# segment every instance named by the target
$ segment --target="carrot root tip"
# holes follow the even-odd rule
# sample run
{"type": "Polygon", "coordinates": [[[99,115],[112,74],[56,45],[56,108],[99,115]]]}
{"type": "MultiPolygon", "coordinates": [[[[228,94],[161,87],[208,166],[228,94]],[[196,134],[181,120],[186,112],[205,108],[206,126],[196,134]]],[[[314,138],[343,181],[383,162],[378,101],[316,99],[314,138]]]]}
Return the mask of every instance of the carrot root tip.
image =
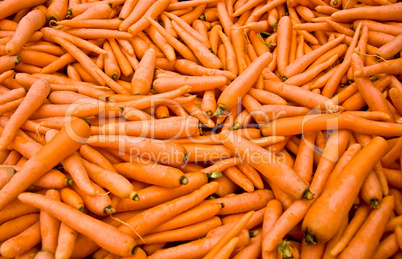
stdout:
{"type": "Polygon", "coordinates": [[[303,192],[302,198],[309,200],[312,200],[314,197],[314,193],[312,193],[308,188],[307,190],[303,192]]]}
{"type": "Polygon", "coordinates": [[[378,209],[379,207],[379,201],[376,199],[371,199],[369,202],[371,207],[374,209],[378,209]]]}
{"type": "Polygon", "coordinates": [[[129,197],[130,199],[135,201],[139,201],[140,199],[137,193],[136,192],[132,192],[129,197]]]}
{"type": "Polygon", "coordinates": [[[304,233],[304,236],[306,241],[306,245],[312,245],[317,243],[317,240],[312,231],[308,228],[307,227],[304,233]]]}
{"type": "Polygon", "coordinates": [[[240,123],[236,123],[229,129],[232,131],[238,130],[240,126],[240,123]]]}
{"type": "Polygon", "coordinates": [[[74,182],[73,178],[67,178],[66,180],[66,184],[65,182],[66,186],[69,186],[73,184],[74,182]]]}
{"type": "Polygon", "coordinates": [[[249,234],[250,238],[256,237],[260,232],[257,230],[253,230],[255,231],[249,231],[249,234]]]}
{"type": "Polygon", "coordinates": [[[277,248],[279,253],[280,253],[281,257],[285,259],[286,258],[293,258],[293,255],[291,251],[290,250],[290,242],[285,240],[281,240],[278,244],[277,248]]]}
{"type": "Polygon", "coordinates": [[[214,114],[215,117],[225,117],[226,115],[226,111],[223,107],[219,106],[216,110],[214,114]]]}
{"type": "Polygon", "coordinates": [[[112,207],[109,205],[104,208],[104,213],[107,214],[112,214],[116,212],[116,210],[112,207]]]}
{"type": "Polygon", "coordinates": [[[207,174],[207,175],[209,179],[216,179],[221,177],[222,175],[222,173],[218,170],[217,170],[209,174],[207,174]]]}
{"type": "Polygon", "coordinates": [[[186,176],[182,176],[179,181],[181,185],[187,185],[188,183],[189,182],[187,177],[186,176]]]}

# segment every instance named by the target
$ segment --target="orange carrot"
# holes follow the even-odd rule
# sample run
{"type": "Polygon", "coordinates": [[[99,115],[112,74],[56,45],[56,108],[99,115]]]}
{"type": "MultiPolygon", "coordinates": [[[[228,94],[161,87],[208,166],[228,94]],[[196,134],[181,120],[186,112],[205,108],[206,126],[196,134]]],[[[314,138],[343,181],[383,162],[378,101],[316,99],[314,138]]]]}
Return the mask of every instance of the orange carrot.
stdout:
{"type": "Polygon", "coordinates": [[[336,227],[329,230],[320,222],[328,222],[331,220],[331,226],[339,225],[346,214],[353,204],[354,199],[357,195],[360,188],[365,178],[370,172],[383,153],[385,153],[385,149],[387,145],[383,138],[379,137],[376,137],[355,156],[343,169],[333,184],[324,190],[323,194],[320,196],[307,213],[305,218],[303,221],[303,228],[306,238],[307,244],[323,243],[336,234],[336,227]],[[345,208],[343,214],[338,210],[332,212],[327,206],[333,206],[334,203],[341,208],[345,208]],[[353,183],[358,187],[355,188],[348,185],[352,183],[351,180],[345,180],[349,177],[355,179],[353,183]],[[344,188],[348,188],[348,192],[340,191],[344,188]],[[326,212],[323,214],[319,212],[322,209],[326,212]],[[351,170],[356,174],[350,174],[351,170]],[[364,167],[359,164],[363,163],[364,167]]]}
{"type": "Polygon", "coordinates": [[[37,9],[33,10],[23,17],[20,22],[15,33],[10,41],[6,43],[5,50],[8,55],[14,55],[20,51],[24,45],[35,31],[40,29],[44,25],[46,21],[46,15],[41,10],[37,9]]]}
{"type": "Polygon", "coordinates": [[[393,196],[386,196],[382,201],[379,208],[371,212],[359,230],[353,238],[348,245],[339,256],[342,258],[351,258],[348,256],[352,256],[357,253],[363,258],[370,258],[374,255],[376,247],[379,245],[380,239],[390,215],[394,207],[394,200],[393,196]],[[360,242],[362,239],[366,240],[363,245],[360,242]],[[373,233],[382,233],[380,234],[375,234],[373,233]]]}
{"type": "Polygon", "coordinates": [[[66,125],[68,128],[64,128],[49,142],[29,160],[20,171],[18,177],[13,177],[9,183],[0,190],[3,198],[0,202],[2,208],[14,199],[20,192],[24,191],[27,187],[38,179],[45,173],[48,171],[77,149],[81,146],[90,133],[90,127],[85,121],[77,119],[66,125]],[[70,148],[67,153],[65,149],[68,145],[70,148]],[[59,144],[63,142],[63,146],[59,144]],[[47,164],[43,162],[47,160],[47,164]]]}
{"type": "Polygon", "coordinates": [[[37,222],[16,236],[2,243],[0,250],[2,255],[6,257],[14,257],[22,254],[30,249],[36,245],[41,242],[40,224],[41,223],[37,222]]]}
{"type": "Polygon", "coordinates": [[[19,199],[26,203],[30,204],[48,212],[49,213],[77,231],[88,236],[97,243],[97,244],[111,252],[124,256],[133,254],[135,252],[136,244],[132,238],[106,223],[100,221],[66,205],[58,201],[54,201],[39,194],[27,193],[19,194],[19,199]],[[98,229],[95,233],[91,230],[98,229]]]}

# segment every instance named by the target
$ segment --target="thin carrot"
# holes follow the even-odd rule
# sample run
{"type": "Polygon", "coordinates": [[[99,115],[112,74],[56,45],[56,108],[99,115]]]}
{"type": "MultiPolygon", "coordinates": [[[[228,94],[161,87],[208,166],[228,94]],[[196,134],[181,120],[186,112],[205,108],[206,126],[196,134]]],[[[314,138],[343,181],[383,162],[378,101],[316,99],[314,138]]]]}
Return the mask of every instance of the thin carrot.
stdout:
{"type": "Polygon", "coordinates": [[[355,71],[354,76],[358,78],[371,76],[382,73],[400,74],[402,70],[401,71],[402,64],[401,66],[402,58],[397,58],[399,59],[393,59],[386,62],[382,62],[374,65],[368,66],[363,67],[355,71]]]}
{"type": "Polygon", "coordinates": [[[343,41],[344,37],[345,36],[341,36],[334,40],[335,41],[330,41],[315,50],[308,53],[288,65],[283,73],[284,77],[285,76],[288,78],[299,73],[303,71],[320,56],[324,53],[338,45],[339,43],[343,41]]]}
{"type": "Polygon", "coordinates": [[[64,128],[48,143],[27,162],[19,173],[18,177],[13,177],[9,183],[0,190],[0,192],[4,194],[0,207],[2,208],[10,202],[21,192],[25,189],[42,175],[49,170],[76,149],[77,149],[83,144],[77,141],[83,141],[90,135],[90,129],[87,123],[82,120],[74,120],[68,125],[68,129],[64,128]],[[67,145],[72,148],[67,153],[65,149],[67,145]],[[61,141],[65,144],[60,145],[61,141]],[[42,163],[47,160],[46,164],[42,163]],[[70,137],[70,134],[75,134],[70,137]],[[75,139],[70,138],[74,137],[75,139]]]}
{"type": "Polygon", "coordinates": [[[157,165],[152,163],[148,164],[120,163],[122,164],[115,164],[114,166],[117,171],[124,176],[128,178],[134,179],[140,181],[149,183],[164,187],[170,188],[179,187],[180,185],[184,185],[188,183],[187,177],[178,169],[161,165],[157,165]]]}
{"type": "Polygon", "coordinates": [[[369,235],[372,233],[383,233],[385,227],[391,213],[394,207],[394,200],[393,196],[386,196],[382,201],[379,208],[371,212],[356,234],[352,239],[347,247],[343,251],[339,256],[342,258],[348,258],[354,254],[358,253],[363,258],[370,258],[375,254],[375,250],[379,243],[381,234],[377,235],[369,235]],[[363,245],[360,242],[362,239],[366,240],[363,245]]]}
{"type": "Polygon", "coordinates": [[[211,230],[222,225],[222,220],[216,216],[209,219],[196,223],[191,224],[187,226],[170,230],[158,232],[146,235],[142,237],[142,240],[138,240],[138,244],[152,244],[157,243],[168,242],[183,241],[192,240],[203,237],[211,230]]]}
{"type": "MultiPolygon", "coordinates": [[[[46,249],[48,251],[52,254],[56,252],[58,232],[59,234],[60,221],[49,214],[45,211],[41,210],[40,215],[40,227],[42,243],[42,249],[46,249]]],[[[56,190],[51,190],[51,189],[46,192],[45,196],[50,199],[57,201],[60,201],[60,193],[56,190]]]]}
{"type": "Polygon", "coordinates": [[[236,225],[234,225],[232,229],[227,232],[218,242],[218,243],[214,245],[211,249],[204,257],[205,258],[212,258],[220,252],[217,251],[220,251],[230,239],[237,236],[247,223],[253,215],[255,211],[250,211],[243,216],[236,225]]]}
{"type": "Polygon", "coordinates": [[[32,85],[25,98],[18,107],[14,114],[11,116],[9,121],[4,129],[2,134],[0,138],[0,149],[4,149],[10,144],[16,133],[16,132],[21,126],[28,118],[42,103],[49,93],[50,89],[49,83],[45,80],[39,79],[32,85]]]}
{"type": "Polygon", "coordinates": [[[104,55],[104,69],[106,74],[113,79],[119,79],[121,75],[121,73],[120,66],[118,65],[116,57],[113,52],[109,42],[107,41],[103,44],[103,48],[106,52],[106,55],[104,55]]]}
{"type": "Polygon", "coordinates": [[[114,253],[119,254],[124,256],[133,254],[135,252],[136,244],[132,238],[113,227],[94,218],[80,212],[58,201],[55,201],[38,194],[28,193],[19,194],[19,199],[27,203],[46,211],[77,231],[88,236],[97,243],[97,244],[114,253]],[[98,230],[94,233],[92,230],[94,229],[98,230]],[[78,217],[81,220],[77,220],[78,217]]]}

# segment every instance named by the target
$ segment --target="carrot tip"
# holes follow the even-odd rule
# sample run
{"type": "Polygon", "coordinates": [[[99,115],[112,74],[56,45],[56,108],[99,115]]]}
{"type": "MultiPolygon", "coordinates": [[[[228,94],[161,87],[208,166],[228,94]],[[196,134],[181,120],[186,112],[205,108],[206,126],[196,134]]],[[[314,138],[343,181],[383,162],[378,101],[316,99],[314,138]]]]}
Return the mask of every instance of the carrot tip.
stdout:
{"type": "Polygon", "coordinates": [[[249,234],[250,238],[255,237],[260,233],[258,230],[253,230],[255,231],[249,231],[249,234]]]}
{"type": "Polygon", "coordinates": [[[112,214],[116,212],[116,210],[112,207],[109,205],[104,208],[104,213],[107,214],[112,214]]]}
{"type": "Polygon", "coordinates": [[[278,244],[277,249],[278,247],[278,252],[280,253],[281,257],[285,259],[286,258],[293,258],[293,254],[292,253],[290,250],[289,245],[290,247],[290,242],[285,240],[281,240],[278,244]]]}
{"type": "Polygon", "coordinates": [[[129,197],[130,199],[135,201],[139,201],[140,199],[137,193],[136,192],[132,192],[129,197]]]}
{"type": "Polygon", "coordinates": [[[302,198],[309,200],[312,200],[314,197],[314,193],[313,193],[309,190],[307,188],[307,190],[303,192],[302,198]]]}
{"type": "Polygon", "coordinates": [[[67,178],[66,181],[66,186],[69,186],[73,184],[74,182],[75,181],[71,178],[67,178]]]}
{"type": "Polygon", "coordinates": [[[232,131],[238,130],[240,126],[240,123],[236,123],[229,129],[232,131]]]}
{"type": "Polygon", "coordinates": [[[131,251],[132,254],[134,255],[136,252],[138,248],[138,246],[134,246],[132,250],[131,251]]]}
{"type": "Polygon", "coordinates": [[[90,126],[91,126],[91,124],[89,120],[84,118],[83,120],[90,126]]]}
{"type": "Polygon", "coordinates": [[[187,185],[188,183],[189,182],[187,177],[186,176],[182,176],[179,181],[181,185],[187,185]]]}
{"type": "Polygon", "coordinates": [[[222,175],[222,173],[218,170],[217,170],[209,174],[207,174],[207,175],[209,179],[216,179],[221,177],[222,175]]]}
{"type": "Polygon", "coordinates": [[[223,107],[219,106],[216,110],[214,114],[215,117],[225,117],[227,115],[226,112],[226,111],[223,107]]]}
{"type": "Polygon", "coordinates": [[[317,241],[314,235],[310,229],[308,228],[306,228],[306,229],[303,235],[304,235],[304,236],[306,240],[306,245],[312,245],[317,243],[317,241]]]}
{"type": "Polygon", "coordinates": [[[378,209],[379,207],[379,201],[376,199],[371,199],[369,202],[371,207],[374,209],[378,209]]]}

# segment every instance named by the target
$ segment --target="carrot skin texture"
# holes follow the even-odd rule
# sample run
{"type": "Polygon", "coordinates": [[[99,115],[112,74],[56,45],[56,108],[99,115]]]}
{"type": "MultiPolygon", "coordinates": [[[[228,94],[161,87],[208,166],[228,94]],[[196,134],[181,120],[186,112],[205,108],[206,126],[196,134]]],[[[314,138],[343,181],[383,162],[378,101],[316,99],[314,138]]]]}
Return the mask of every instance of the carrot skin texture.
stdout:
{"type": "Polygon", "coordinates": [[[56,134],[55,137],[29,159],[19,173],[18,177],[13,177],[7,185],[0,190],[0,209],[2,209],[44,174],[55,166],[65,158],[79,148],[90,135],[91,134],[89,125],[83,120],[77,119],[72,121],[56,134]]]}
{"type": "Polygon", "coordinates": [[[40,194],[28,193],[22,193],[17,198],[23,202],[39,208],[46,211],[53,216],[77,231],[89,237],[99,245],[111,252],[124,256],[132,255],[134,252],[133,250],[136,246],[134,239],[110,225],[85,214],[59,201],[52,200],[40,194]],[[93,233],[92,229],[97,229],[97,231],[93,233]]]}
{"type": "Polygon", "coordinates": [[[325,189],[322,194],[311,207],[304,218],[302,226],[304,234],[307,240],[310,244],[319,243],[323,243],[327,241],[336,234],[336,231],[352,206],[355,198],[357,196],[365,178],[371,171],[374,166],[386,151],[387,147],[387,143],[382,137],[375,137],[372,141],[359,152],[343,169],[339,174],[338,178],[334,181],[332,185],[325,189]],[[310,241],[307,237],[312,238],[310,241]]]}

